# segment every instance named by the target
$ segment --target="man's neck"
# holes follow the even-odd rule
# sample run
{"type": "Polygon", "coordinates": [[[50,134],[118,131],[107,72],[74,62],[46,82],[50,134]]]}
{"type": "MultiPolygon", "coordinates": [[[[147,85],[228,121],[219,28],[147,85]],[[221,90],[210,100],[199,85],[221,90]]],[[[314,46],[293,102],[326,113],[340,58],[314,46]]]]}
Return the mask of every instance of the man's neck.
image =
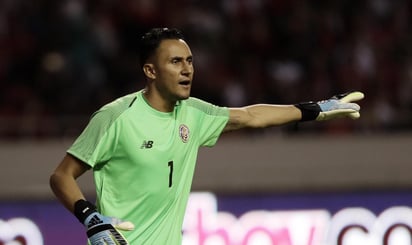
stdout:
{"type": "Polygon", "coordinates": [[[143,96],[147,103],[153,108],[161,112],[171,112],[173,111],[176,104],[176,101],[168,101],[161,97],[159,94],[155,93],[149,89],[147,88],[146,87],[143,91],[143,96]]]}

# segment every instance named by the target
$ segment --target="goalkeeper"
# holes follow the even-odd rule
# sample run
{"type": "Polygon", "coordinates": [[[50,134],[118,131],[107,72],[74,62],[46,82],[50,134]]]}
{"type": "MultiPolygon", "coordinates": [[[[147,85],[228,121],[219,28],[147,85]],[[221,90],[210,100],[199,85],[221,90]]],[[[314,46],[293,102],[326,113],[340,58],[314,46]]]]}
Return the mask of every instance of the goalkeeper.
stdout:
{"type": "Polygon", "coordinates": [[[223,132],[245,128],[260,128],[286,124],[291,122],[315,120],[321,121],[340,117],[359,118],[360,106],[353,102],[363,98],[362,92],[354,92],[335,96],[327,100],[286,105],[257,104],[239,108],[220,107],[190,96],[194,73],[193,56],[179,29],[154,28],[143,36],[139,47],[141,67],[146,79],[146,86],[141,90],[124,96],[104,106],[93,114],[88,125],[71,146],[61,162],[50,177],[50,185],[56,196],[68,210],[72,212],[85,227],[90,244],[133,244],[180,245],[182,240],[181,229],[192,182],[198,150],[202,146],[213,146],[223,132]],[[87,202],[75,179],[92,169],[96,188],[96,203],[87,202]]]}

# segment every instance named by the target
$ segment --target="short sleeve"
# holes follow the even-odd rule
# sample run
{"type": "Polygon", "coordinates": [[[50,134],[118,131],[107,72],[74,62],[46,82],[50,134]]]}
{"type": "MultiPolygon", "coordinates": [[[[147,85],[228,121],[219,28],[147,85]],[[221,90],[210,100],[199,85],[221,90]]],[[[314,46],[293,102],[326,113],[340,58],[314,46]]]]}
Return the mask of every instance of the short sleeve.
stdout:
{"type": "Polygon", "coordinates": [[[91,119],[86,127],[83,131],[67,151],[70,154],[81,160],[92,167],[100,163],[108,161],[111,157],[114,151],[116,146],[115,127],[115,119],[110,111],[111,110],[102,110],[93,114],[91,119]]]}

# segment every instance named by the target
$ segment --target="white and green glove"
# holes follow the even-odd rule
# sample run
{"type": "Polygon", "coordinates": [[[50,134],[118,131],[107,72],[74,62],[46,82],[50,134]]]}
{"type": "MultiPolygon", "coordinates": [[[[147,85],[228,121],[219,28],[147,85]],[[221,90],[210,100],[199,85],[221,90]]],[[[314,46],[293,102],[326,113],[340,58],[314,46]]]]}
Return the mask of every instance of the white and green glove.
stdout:
{"type": "Polygon", "coordinates": [[[129,231],[134,229],[134,225],[130,222],[124,222],[119,219],[105,216],[96,211],[96,207],[91,203],[84,200],[80,200],[75,203],[75,215],[79,220],[87,229],[87,235],[91,245],[129,245],[129,243],[118,230],[125,230],[129,231]]]}
{"type": "Polygon", "coordinates": [[[357,92],[352,92],[336,95],[329,99],[316,102],[305,102],[294,105],[302,111],[302,117],[301,121],[306,121],[315,120],[320,121],[329,120],[334,118],[347,117],[354,119],[358,119],[360,116],[360,106],[356,103],[352,102],[358,101],[364,98],[364,94],[361,92],[355,91],[357,92]]]}

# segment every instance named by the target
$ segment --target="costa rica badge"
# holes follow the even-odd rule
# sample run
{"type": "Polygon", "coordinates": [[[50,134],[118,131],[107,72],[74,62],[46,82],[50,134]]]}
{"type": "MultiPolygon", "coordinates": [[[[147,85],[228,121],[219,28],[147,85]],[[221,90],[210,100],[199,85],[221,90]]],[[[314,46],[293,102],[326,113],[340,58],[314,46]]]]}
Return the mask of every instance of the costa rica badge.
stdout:
{"type": "Polygon", "coordinates": [[[190,132],[189,128],[185,124],[181,124],[179,127],[179,135],[183,143],[187,143],[189,139],[190,132]]]}

